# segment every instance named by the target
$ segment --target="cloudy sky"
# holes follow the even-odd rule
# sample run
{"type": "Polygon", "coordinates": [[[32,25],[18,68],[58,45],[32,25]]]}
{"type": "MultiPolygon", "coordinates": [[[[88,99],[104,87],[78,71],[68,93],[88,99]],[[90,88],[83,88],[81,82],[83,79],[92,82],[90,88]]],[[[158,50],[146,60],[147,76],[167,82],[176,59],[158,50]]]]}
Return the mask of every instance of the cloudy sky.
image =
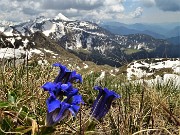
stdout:
{"type": "Polygon", "coordinates": [[[126,23],[145,22],[151,23],[174,22],[180,22],[180,0],[0,0],[0,21],[24,21],[35,18],[39,16],[54,17],[59,13],[61,13],[71,19],[87,20],[91,21],[92,20],[98,21],[99,20],[109,20],[109,21],[113,20],[126,23]]]}

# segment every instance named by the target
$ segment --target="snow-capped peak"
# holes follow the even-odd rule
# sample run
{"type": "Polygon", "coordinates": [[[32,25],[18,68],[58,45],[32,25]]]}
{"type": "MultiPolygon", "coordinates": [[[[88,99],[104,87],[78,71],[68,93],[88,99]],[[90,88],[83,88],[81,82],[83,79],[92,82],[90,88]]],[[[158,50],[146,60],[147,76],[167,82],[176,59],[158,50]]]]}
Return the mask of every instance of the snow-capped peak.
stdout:
{"type": "Polygon", "coordinates": [[[65,16],[61,13],[60,13],[53,19],[58,20],[71,21],[70,19],[65,16]]]}

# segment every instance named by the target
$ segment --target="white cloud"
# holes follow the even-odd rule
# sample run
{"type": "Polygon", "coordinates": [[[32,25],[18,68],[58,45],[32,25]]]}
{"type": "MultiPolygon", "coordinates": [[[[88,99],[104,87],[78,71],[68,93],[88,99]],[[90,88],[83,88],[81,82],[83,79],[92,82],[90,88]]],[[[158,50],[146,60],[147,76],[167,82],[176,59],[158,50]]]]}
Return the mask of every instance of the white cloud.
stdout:
{"type": "MultiPolygon", "coordinates": [[[[38,16],[42,15],[48,17],[55,17],[58,13],[62,13],[63,14],[71,19],[85,19],[91,21],[92,19],[95,20],[103,20],[120,19],[133,18],[137,18],[141,16],[143,11],[144,10],[140,7],[136,8],[138,6],[131,8],[131,10],[126,11],[126,8],[130,8],[124,6],[124,2],[126,2],[126,0],[50,0],[19,0],[0,0],[0,20],[11,20],[24,21],[29,19],[33,19],[38,16]],[[132,10],[135,8],[134,12],[132,10]]],[[[149,5],[153,3],[154,0],[131,0],[134,2],[140,1],[144,1],[144,4],[149,5]]]]}
{"type": "Polygon", "coordinates": [[[94,19],[110,19],[117,18],[118,14],[122,13],[125,9],[124,10],[123,2],[126,0],[50,0],[52,1],[46,0],[37,0],[39,1],[33,0],[1,0],[0,3],[0,19],[13,20],[21,21],[28,18],[32,19],[40,15],[47,15],[47,17],[54,17],[52,16],[61,12],[64,14],[69,17],[78,18],[78,20],[81,16],[83,18],[94,19]]]}
{"type": "Polygon", "coordinates": [[[135,11],[131,13],[130,12],[130,17],[133,18],[137,18],[141,16],[143,12],[143,8],[141,7],[137,7],[135,11]]]}

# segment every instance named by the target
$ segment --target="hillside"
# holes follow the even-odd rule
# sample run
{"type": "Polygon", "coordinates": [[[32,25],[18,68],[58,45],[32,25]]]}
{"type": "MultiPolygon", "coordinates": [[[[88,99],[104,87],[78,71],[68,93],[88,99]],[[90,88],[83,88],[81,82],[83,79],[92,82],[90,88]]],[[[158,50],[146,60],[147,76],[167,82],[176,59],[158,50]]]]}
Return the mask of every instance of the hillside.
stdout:
{"type": "Polygon", "coordinates": [[[113,66],[118,66],[122,65],[125,61],[129,62],[136,59],[150,58],[159,57],[179,57],[179,52],[178,54],[177,47],[175,50],[166,40],[158,39],[152,37],[148,35],[142,34],[137,34],[122,36],[113,34],[94,23],[88,22],[87,21],[71,20],[61,14],[53,18],[46,18],[42,16],[30,21],[14,25],[1,27],[1,31],[3,35],[10,36],[16,36],[23,37],[25,36],[30,37],[36,32],[40,32],[55,42],[63,48],[79,57],[80,59],[85,60],[92,61],[98,64],[107,64],[113,66]]]}

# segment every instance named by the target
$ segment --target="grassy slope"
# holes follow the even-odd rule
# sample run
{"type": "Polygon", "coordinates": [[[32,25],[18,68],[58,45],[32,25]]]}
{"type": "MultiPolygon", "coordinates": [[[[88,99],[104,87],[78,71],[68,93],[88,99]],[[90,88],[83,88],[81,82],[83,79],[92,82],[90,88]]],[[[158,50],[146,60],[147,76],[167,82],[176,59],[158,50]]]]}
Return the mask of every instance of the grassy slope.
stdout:
{"type": "MultiPolygon", "coordinates": [[[[179,134],[180,118],[180,90],[178,90],[170,84],[164,85],[159,84],[150,89],[145,85],[135,85],[128,82],[121,76],[116,77],[110,76],[105,77],[103,81],[95,82],[100,73],[95,73],[88,75],[88,71],[87,68],[77,72],[82,73],[83,79],[83,84],[76,84],[86,104],[82,106],[81,110],[78,114],[76,119],[71,117],[60,122],[55,128],[52,134],[78,134],[82,133],[89,134],[133,134],[144,133],[157,135],[164,134],[179,134]],[[97,94],[92,88],[96,84],[113,89],[122,96],[122,98],[114,102],[110,111],[101,123],[95,121],[90,123],[89,116],[90,107],[97,94]]],[[[11,133],[15,132],[19,133],[34,134],[44,134],[51,130],[45,131],[44,124],[46,113],[46,108],[45,101],[49,95],[45,92],[40,88],[46,81],[53,81],[53,79],[57,74],[57,69],[50,66],[36,66],[28,68],[24,65],[16,67],[8,67],[6,65],[0,68],[0,119],[0,134],[11,133]]],[[[96,67],[91,66],[90,70],[98,71],[102,70],[104,66],[96,67]]],[[[108,71],[110,66],[105,66],[108,71]]]]}

